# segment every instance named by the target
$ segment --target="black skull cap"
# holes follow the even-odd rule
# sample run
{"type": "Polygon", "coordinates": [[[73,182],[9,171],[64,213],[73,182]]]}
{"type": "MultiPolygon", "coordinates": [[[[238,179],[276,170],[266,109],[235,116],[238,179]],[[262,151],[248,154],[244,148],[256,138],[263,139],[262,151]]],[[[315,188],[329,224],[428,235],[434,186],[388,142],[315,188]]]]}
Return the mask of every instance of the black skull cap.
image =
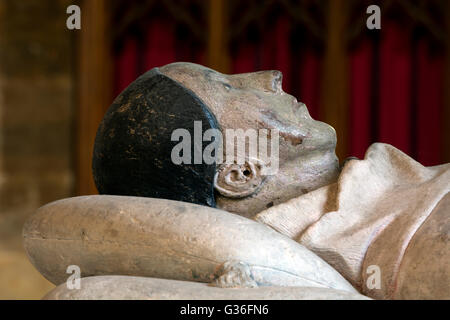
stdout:
{"type": "MultiPolygon", "coordinates": [[[[162,198],[166,199],[182,201],[215,207],[213,183],[217,164],[195,163],[192,158],[191,164],[174,164],[171,158],[172,148],[180,142],[171,140],[172,132],[177,129],[186,129],[194,139],[194,121],[202,121],[202,133],[209,129],[219,129],[218,122],[209,109],[193,92],[174,80],[161,73],[158,68],[154,68],[141,76],[128,86],[115,100],[106,113],[98,129],[95,141],[92,165],[94,181],[100,194],[162,198]]],[[[212,142],[202,142],[202,151],[205,146],[212,142]]],[[[191,155],[194,155],[194,143],[192,143],[191,155]]]]}

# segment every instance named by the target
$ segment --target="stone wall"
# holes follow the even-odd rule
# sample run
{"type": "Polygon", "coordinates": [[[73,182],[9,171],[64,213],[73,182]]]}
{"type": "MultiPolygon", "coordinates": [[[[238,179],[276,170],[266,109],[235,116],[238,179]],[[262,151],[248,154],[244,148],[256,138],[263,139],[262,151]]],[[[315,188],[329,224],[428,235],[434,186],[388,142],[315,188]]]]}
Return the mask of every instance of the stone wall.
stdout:
{"type": "Polygon", "coordinates": [[[35,271],[25,256],[21,242],[21,230],[25,219],[39,207],[45,203],[73,195],[74,176],[72,158],[73,146],[74,82],[73,77],[75,64],[73,50],[75,32],[66,28],[66,8],[74,1],[66,0],[0,0],[0,289],[0,298],[40,298],[52,286],[35,271]]]}

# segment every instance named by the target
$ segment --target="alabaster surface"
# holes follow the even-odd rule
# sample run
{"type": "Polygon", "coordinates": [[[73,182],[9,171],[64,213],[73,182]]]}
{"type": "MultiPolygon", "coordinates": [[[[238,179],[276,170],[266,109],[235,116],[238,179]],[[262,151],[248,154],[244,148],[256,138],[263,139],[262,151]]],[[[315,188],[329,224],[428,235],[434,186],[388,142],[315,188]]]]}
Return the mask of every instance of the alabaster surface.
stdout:
{"type": "Polygon", "coordinates": [[[276,70],[236,75],[225,75],[199,65],[188,63],[175,63],[148,71],[118,96],[101,123],[95,143],[93,169],[94,178],[101,195],[70,198],[51,203],[41,208],[27,221],[23,231],[25,248],[32,263],[46,278],[59,286],[47,295],[47,299],[357,299],[368,297],[378,299],[450,299],[449,219],[450,207],[450,164],[433,167],[424,167],[393,146],[377,143],[370,146],[364,159],[351,159],[340,166],[335,154],[336,136],[333,128],[310,117],[306,106],[282,90],[282,74],[276,70]],[[276,175],[265,175],[260,160],[244,155],[245,163],[181,164],[171,162],[171,132],[180,126],[195,134],[193,124],[196,119],[208,122],[206,128],[219,129],[226,136],[226,129],[279,129],[279,169],[276,175]],[[65,285],[68,265],[79,265],[83,277],[81,290],[69,290],[65,285]],[[368,286],[373,280],[373,268],[379,270],[378,286],[368,286]]]}
{"type": "Polygon", "coordinates": [[[33,264],[47,279],[57,285],[66,282],[68,265],[78,265],[84,276],[109,275],[131,275],[204,282],[215,282],[221,286],[236,286],[236,280],[243,286],[311,286],[356,291],[343,277],[319,257],[287,237],[260,223],[220,210],[192,204],[161,199],[109,196],[102,195],[65,199],[43,206],[24,226],[24,245],[33,264]],[[233,283],[227,283],[226,278],[231,274],[233,283]],[[241,263],[244,267],[230,268],[235,264],[241,263]]]}
{"type": "Polygon", "coordinates": [[[69,290],[65,284],[59,286],[47,294],[43,299],[48,300],[369,300],[365,296],[347,291],[314,287],[282,287],[270,286],[254,288],[218,288],[204,283],[129,276],[98,276],[81,279],[80,290],[69,290]]]}
{"type": "Polygon", "coordinates": [[[317,254],[334,267],[361,292],[374,298],[391,299],[408,299],[421,298],[450,299],[450,248],[448,238],[450,224],[448,203],[450,187],[450,164],[433,167],[424,167],[397,149],[387,144],[374,144],[368,150],[364,160],[352,160],[345,165],[336,183],[291,200],[278,206],[259,213],[255,219],[266,224],[297,241],[317,254]],[[366,272],[371,265],[377,265],[381,271],[381,289],[369,290],[365,284],[370,273],[366,272]]]}

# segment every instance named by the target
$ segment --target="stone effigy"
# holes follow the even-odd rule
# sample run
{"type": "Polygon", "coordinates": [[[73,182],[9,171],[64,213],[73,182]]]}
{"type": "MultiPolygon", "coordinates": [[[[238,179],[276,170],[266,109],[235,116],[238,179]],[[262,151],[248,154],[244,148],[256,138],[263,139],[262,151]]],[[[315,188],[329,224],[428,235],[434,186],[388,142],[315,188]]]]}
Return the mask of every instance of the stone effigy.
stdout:
{"type": "Polygon", "coordinates": [[[204,67],[188,63],[175,63],[148,71],[120,94],[108,111],[99,128],[95,145],[93,164],[94,179],[101,195],[65,199],[43,206],[26,223],[23,234],[25,247],[32,263],[48,279],[59,286],[45,298],[52,299],[182,299],[186,297],[228,299],[356,299],[368,297],[379,299],[450,299],[450,277],[449,256],[450,164],[425,168],[391,145],[372,144],[363,160],[351,159],[340,168],[335,152],[336,138],[333,128],[310,117],[305,105],[281,90],[281,72],[269,71],[236,75],[224,75],[204,67]],[[81,290],[70,290],[65,284],[69,264],[78,266],[83,276],[81,290]],[[215,148],[217,140],[227,140],[234,133],[236,138],[249,134],[242,147],[225,144],[225,148],[215,148]],[[251,152],[252,140],[270,146],[271,156],[251,152]],[[263,133],[265,139],[251,140],[250,132],[263,133]],[[122,293],[117,291],[120,286],[128,289],[122,293]]]}

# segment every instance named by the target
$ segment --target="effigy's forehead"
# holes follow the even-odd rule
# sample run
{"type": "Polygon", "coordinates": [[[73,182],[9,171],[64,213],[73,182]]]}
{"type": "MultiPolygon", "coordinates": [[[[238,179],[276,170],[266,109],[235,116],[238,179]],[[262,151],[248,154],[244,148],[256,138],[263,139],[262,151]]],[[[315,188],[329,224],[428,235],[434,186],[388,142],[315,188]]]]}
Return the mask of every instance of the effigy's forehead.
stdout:
{"type": "Polygon", "coordinates": [[[159,68],[162,73],[172,77],[181,78],[185,77],[188,78],[195,78],[198,80],[202,78],[213,80],[219,80],[226,79],[228,76],[207,67],[200,65],[192,63],[182,62],[178,62],[176,63],[172,63],[159,68]]]}
{"type": "MultiPolygon", "coordinates": [[[[233,89],[249,90],[270,93],[283,93],[282,86],[282,72],[275,70],[259,71],[247,73],[233,74],[230,75],[221,73],[212,69],[197,64],[181,62],[182,63],[173,63],[160,68],[161,72],[171,78],[179,82],[186,87],[192,90],[201,96],[209,95],[217,97],[221,95],[220,87],[224,87],[229,91],[233,89]]],[[[237,93],[233,91],[234,95],[237,93]]]]}
{"type": "Polygon", "coordinates": [[[229,84],[229,76],[218,72],[212,69],[193,63],[179,62],[175,63],[169,64],[159,68],[160,72],[172,79],[180,83],[180,84],[196,93],[207,105],[213,108],[216,101],[221,100],[222,96],[217,89],[218,84],[222,83],[223,85],[229,84]]]}

